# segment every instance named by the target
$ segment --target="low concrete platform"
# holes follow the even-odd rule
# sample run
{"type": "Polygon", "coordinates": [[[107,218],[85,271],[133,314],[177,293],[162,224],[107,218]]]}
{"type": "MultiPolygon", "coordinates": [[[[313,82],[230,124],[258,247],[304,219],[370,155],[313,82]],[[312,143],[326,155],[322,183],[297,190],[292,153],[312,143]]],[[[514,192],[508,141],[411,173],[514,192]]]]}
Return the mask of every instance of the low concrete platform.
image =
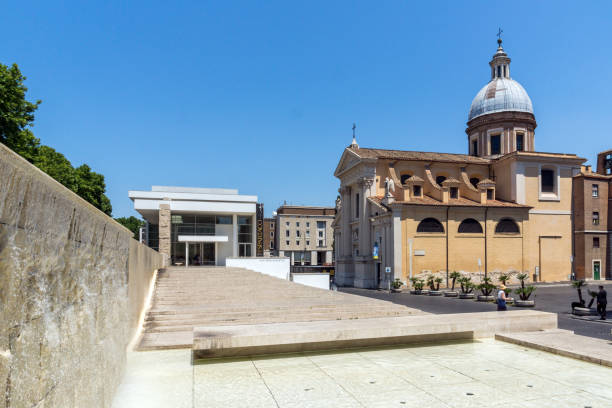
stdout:
{"type": "Polygon", "coordinates": [[[605,340],[589,337],[577,335],[571,331],[563,330],[546,331],[515,333],[499,333],[495,335],[495,339],[556,354],[610,367],[612,367],[612,340],[605,340]]]}
{"type": "Polygon", "coordinates": [[[498,333],[512,333],[530,331],[557,329],[557,314],[528,310],[519,311],[405,316],[362,319],[262,324],[195,327],[193,337],[193,354],[195,359],[204,358],[254,355],[375,346],[421,342],[492,337],[498,333]]]}

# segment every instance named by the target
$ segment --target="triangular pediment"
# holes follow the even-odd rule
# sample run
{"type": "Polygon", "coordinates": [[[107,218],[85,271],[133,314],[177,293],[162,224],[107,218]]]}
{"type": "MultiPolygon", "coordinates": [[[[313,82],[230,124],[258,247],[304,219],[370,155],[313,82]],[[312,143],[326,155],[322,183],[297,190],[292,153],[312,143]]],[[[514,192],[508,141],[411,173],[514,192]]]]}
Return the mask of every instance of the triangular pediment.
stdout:
{"type": "Polygon", "coordinates": [[[358,164],[362,159],[354,152],[350,148],[346,148],[343,153],[337,166],[333,174],[337,177],[344,172],[358,164]]]}

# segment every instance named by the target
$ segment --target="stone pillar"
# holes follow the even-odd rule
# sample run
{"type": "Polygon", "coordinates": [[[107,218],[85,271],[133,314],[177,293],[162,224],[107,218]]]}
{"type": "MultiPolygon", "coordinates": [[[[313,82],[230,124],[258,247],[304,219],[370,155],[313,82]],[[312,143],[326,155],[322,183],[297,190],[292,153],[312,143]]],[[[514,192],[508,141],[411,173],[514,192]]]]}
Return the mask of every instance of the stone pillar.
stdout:
{"type": "Polygon", "coordinates": [[[318,264],[317,261],[317,252],[318,251],[315,250],[311,251],[311,265],[316,266],[318,264]]]}
{"type": "Polygon", "coordinates": [[[339,189],[342,199],[342,204],[339,236],[341,244],[339,248],[338,257],[336,258],[335,279],[336,283],[341,286],[354,286],[354,265],[352,238],[351,221],[353,217],[353,205],[351,192],[351,188],[345,185],[339,189]]]}
{"type": "Polygon", "coordinates": [[[373,183],[372,179],[363,178],[359,184],[360,186],[359,220],[359,252],[360,256],[367,256],[371,257],[372,244],[371,239],[371,228],[367,203],[368,203],[367,198],[370,194],[370,188],[373,183]]]}
{"type": "Polygon", "coordinates": [[[342,242],[341,249],[343,251],[339,254],[341,258],[352,257],[352,240],[350,222],[352,218],[352,201],[351,192],[349,187],[344,187],[339,190],[342,196],[342,208],[341,231],[340,235],[342,242]]]}
{"type": "Polygon", "coordinates": [[[331,250],[327,250],[329,251],[326,251],[325,259],[325,263],[330,264],[332,263],[332,259],[333,259],[332,255],[332,251],[331,250]]]}
{"type": "Polygon", "coordinates": [[[171,213],[169,204],[160,204],[159,209],[159,251],[164,257],[166,262],[170,262],[171,248],[171,213]]]}
{"type": "Polygon", "coordinates": [[[232,223],[233,228],[232,247],[233,245],[232,254],[233,258],[238,256],[238,234],[237,215],[233,213],[233,225],[232,223]]]}
{"type": "Polygon", "coordinates": [[[251,216],[251,226],[252,242],[251,253],[251,257],[256,257],[257,240],[256,227],[256,215],[251,216]]]}
{"type": "Polygon", "coordinates": [[[393,210],[392,235],[393,245],[393,256],[392,275],[392,279],[398,278],[401,279],[402,277],[402,247],[401,214],[402,210],[401,207],[394,207],[393,210]]]}

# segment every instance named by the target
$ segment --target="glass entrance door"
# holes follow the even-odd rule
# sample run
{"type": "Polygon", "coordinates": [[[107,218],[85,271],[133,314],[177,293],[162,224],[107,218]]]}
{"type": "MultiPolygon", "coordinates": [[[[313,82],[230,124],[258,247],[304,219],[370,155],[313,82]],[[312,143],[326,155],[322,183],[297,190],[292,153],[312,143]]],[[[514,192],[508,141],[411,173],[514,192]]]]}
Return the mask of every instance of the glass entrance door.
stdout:
{"type": "Polygon", "coordinates": [[[601,266],[600,261],[593,261],[593,279],[596,280],[600,280],[600,268],[601,266]]]}
{"type": "Polygon", "coordinates": [[[197,266],[202,265],[202,243],[188,243],[189,247],[189,265],[192,266],[197,266]]]}
{"type": "Polygon", "coordinates": [[[212,265],[216,265],[215,250],[215,243],[205,242],[198,242],[194,243],[188,243],[189,247],[188,255],[189,257],[189,266],[212,265]]]}
{"type": "Polygon", "coordinates": [[[216,265],[215,252],[215,243],[201,243],[202,245],[202,265],[216,265]]]}

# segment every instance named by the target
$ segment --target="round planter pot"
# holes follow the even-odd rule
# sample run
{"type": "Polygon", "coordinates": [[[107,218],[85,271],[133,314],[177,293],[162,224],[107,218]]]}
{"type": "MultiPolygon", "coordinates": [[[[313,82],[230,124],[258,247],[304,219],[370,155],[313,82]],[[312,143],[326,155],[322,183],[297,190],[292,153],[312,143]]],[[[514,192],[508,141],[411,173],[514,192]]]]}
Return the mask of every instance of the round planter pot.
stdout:
{"type": "Polygon", "coordinates": [[[490,296],[478,295],[477,300],[481,302],[487,302],[495,300],[495,298],[494,296],[490,296]]]}
{"type": "Polygon", "coordinates": [[[580,307],[575,307],[573,311],[573,314],[579,316],[586,316],[595,315],[595,311],[593,309],[580,307]]]}
{"type": "Polygon", "coordinates": [[[410,294],[416,295],[420,295],[421,293],[421,291],[419,290],[410,290],[410,294]]]}
{"type": "Polygon", "coordinates": [[[424,288],[421,292],[421,294],[426,295],[430,294],[429,293],[429,290],[425,289],[424,288]]]}
{"type": "Polygon", "coordinates": [[[441,291],[436,291],[430,290],[429,292],[429,296],[442,296],[443,294],[443,292],[441,291]]]}
{"type": "Polygon", "coordinates": [[[535,301],[533,300],[520,300],[516,299],[514,303],[514,306],[519,307],[534,307],[535,305],[535,301]]]}
{"type": "Polygon", "coordinates": [[[474,299],[475,295],[473,293],[469,293],[465,294],[464,293],[460,293],[459,296],[460,299],[474,299]]]}
{"type": "Polygon", "coordinates": [[[392,288],[391,291],[393,293],[401,293],[402,291],[403,290],[399,289],[392,288]]]}
{"type": "Polygon", "coordinates": [[[514,298],[507,298],[506,301],[507,304],[514,304],[514,300],[515,302],[514,298]]]}
{"type": "Polygon", "coordinates": [[[445,297],[456,297],[458,296],[458,292],[456,291],[445,291],[444,294],[445,297]]]}

